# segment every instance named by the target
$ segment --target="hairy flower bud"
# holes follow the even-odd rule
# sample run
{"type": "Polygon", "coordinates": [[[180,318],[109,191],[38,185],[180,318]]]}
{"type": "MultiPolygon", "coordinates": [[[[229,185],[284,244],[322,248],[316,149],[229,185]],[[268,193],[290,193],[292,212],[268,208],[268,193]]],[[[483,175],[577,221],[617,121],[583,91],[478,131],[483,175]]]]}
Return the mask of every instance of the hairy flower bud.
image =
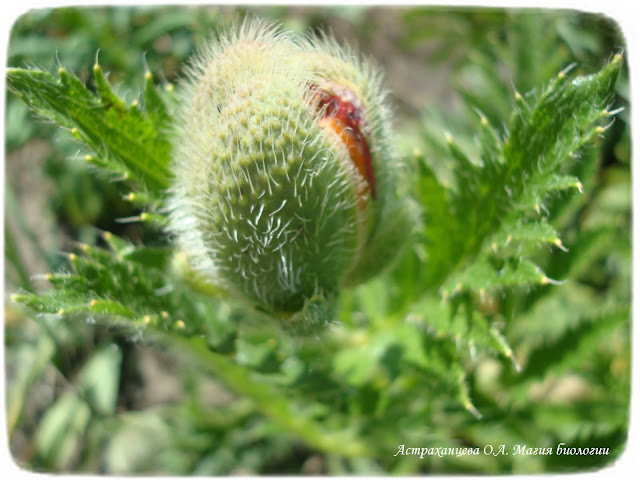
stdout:
{"type": "Polygon", "coordinates": [[[408,203],[398,192],[398,167],[391,145],[390,116],[382,91],[380,78],[371,67],[327,38],[302,40],[271,25],[252,20],[208,46],[193,63],[185,90],[183,111],[175,135],[175,184],[172,190],[172,227],[193,264],[215,283],[245,301],[296,326],[327,322],[334,296],[341,287],[360,283],[380,271],[394,256],[411,229],[408,203]]]}

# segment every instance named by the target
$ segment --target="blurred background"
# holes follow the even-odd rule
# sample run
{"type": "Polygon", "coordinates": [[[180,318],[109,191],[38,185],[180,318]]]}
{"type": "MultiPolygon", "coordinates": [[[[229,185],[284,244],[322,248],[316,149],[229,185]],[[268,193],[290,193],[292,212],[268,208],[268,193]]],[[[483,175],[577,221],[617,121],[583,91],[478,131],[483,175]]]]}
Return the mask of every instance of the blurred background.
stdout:
{"type": "MultiPolygon", "coordinates": [[[[159,233],[136,223],[122,223],[117,220],[138,213],[124,198],[119,184],[106,182],[83,161],[80,149],[67,132],[34,118],[24,103],[7,92],[5,126],[5,317],[7,416],[11,454],[19,465],[30,470],[134,474],[212,475],[245,474],[520,473],[579,470],[604,466],[623,450],[627,433],[629,396],[630,214],[631,210],[628,80],[621,77],[614,105],[626,107],[593,153],[599,157],[585,184],[590,190],[589,203],[576,209],[579,227],[605,233],[581,252],[584,265],[568,292],[541,306],[524,321],[507,328],[506,337],[542,362],[557,365],[532,379],[519,378],[494,357],[483,358],[470,367],[471,395],[480,411],[491,413],[482,421],[434,402],[424,423],[426,432],[413,438],[394,438],[397,445],[440,446],[440,438],[457,439],[464,445],[526,444],[531,447],[568,443],[612,448],[609,457],[459,457],[401,461],[391,452],[373,459],[348,460],[311,450],[284,433],[270,430],[253,408],[171,350],[89,322],[69,323],[33,316],[7,299],[12,292],[45,288],[44,274],[66,269],[65,252],[74,250],[79,242],[95,244],[101,229],[150,245],[164,243],[159,233]],[[567,325],[552,320],[584,297],[583,309],[610,300],[622,310],[622,320],[603,332],[592,332],[591,343],[571,343],[567,325]],[[72,392],[86,385],[94,386],[100,408],[90,407],[72,392]],[[562,364],[558,354],[574,350],[577,358],[562,364]],[[544,345],[548,338],[563,340],[551,345],[546,357],[544,345]]],[[[574,61],[578,72],[592,73],[625,47],[616,25],[602,16],[562,11],[422,8],[303,7],[281,6],[250,9],[225,7],[62,8],[30,11],[16,22],[10,34],[8,67],[36,67],[53,72],[61,65],[88,83],[97,58],[117,91],[129,103],[138,98],[146,68],[162,83],[178,83],[189,56],[220,26],[249,13],[274,19],[293,31],[331,30],[341,43],[352,44],[384,69],[395,115],[398,144],[408,156],[418,148],[436,171],[446,172],[444,131],[452,132],[462,143],[473,144],[479,109],[499,128],[509,120],[513,91],[529,93],[574,61]]],[[[371,386],[356,385],[354,399],[377,395],[371,386]]],[[[393,437],[393,425],[404,421],[396,409],[387,419],[389,436],[393,437]]],[[[353,403],[349,415],[367,415],[367,409],[353,403]]],[[[565,232],[570,236],[577,226],[566,225],[565,232]]],[[[489,312],[495,299],[488,298],[485,307],[489,312]]]]}

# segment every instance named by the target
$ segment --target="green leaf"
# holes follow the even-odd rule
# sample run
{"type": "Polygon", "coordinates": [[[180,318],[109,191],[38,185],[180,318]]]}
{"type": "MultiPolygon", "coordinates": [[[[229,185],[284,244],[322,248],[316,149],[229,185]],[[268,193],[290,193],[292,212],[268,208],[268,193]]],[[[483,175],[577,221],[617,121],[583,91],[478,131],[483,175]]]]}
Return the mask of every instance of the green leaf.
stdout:
{"type": "Polygon", "coordinates": [[[162,337],[171,344],[184,350],[197,358],[204,369],[213,374],[235,392],[253,400],[259,410],[269,418],[290,432],[294,433],[304,440],[307,445],[328,453],[335,453],[348,457],[366,455],[369,449],[367,445],[354,438],[355,432],[350,430],[338,431],[328,431],[322,425],[315,422],[302,412],[294,399],[288,398],[277,391],[265,382],[255,381],[250,370],[233,362],[228,358],[208,349],[205,342],[199,338],[187,338],[179,336],[167,336],[162,337]]]}
{"type": "Polygon", "coordinates": [[[78,395],[72,392],[66,392],[56,400],[54,404],[46,411],[39,424],[35,438],[35,450],[39,460],[57,471],[68,469],[77,457],[82,446],[82,440],[91,418],[90,407],[78,395]]]}
{"type": "MultiPolygon", "coordinates": [[[[611,99],[622,62],[622,55],[616,55],[602,71],[594,75],[570,79],[567,72],[562,72],[550,82],[538,101],[531,108],[518,93],[508,133],[501,148],[497,148],[497,138],[482,118],[481,151],[482,163],[467,161],[456,170],[457,188],[451,191],[451,200],[460,238],[446,239],[457,246],[457,271],[452,272],[441,288],[444,295],[456,294],[468,289],[492,289],[506,286],[545,284],[550,281],[538,266],[526,257],[535,253],[537,245],[553,244],[561,248],[563,243],[550,225],[531,219],[543,215],[545,198],[548,192],[569,188],[582,188],[579,180],[563,174],[582,148],[604,129],[599,123],[608,118],[607,102],[611,99]],[[511,244],[511,248],[500,251],[506,244],[511,244]]],[[[453,157],[459,162],[469,157],[459,151],[454,138],[449,138],[449,144],[453,157]]]]}
{"type": "Polygon", "coordinates": [[[9,435],[11,434],[18,423],[21,415],[25,407],[29,391],[32,386],[40,377],[46,369],[54,354],[55,345],[52,339],[48,335],[43,335],[39,337],[37,344],[33,345],[24,345],[15,355],[17,371],[12,381],[7,383],[7,424],[9,435]]]}
{"type": "Polygon", "coordinates": [[[157,130],[161,131],[170,127],[171,123],[171,118],[169,114],[167,106],[164,99],[159,93],[154,83],[152,73],[148,71],[145,75],[144,94],[144,107],[146,112],[153,122],[157,130]]]}
{"type": "Polygon", "coordinates": [[[62,127],[71,130],[72,134],[92,150],[97,157],[88,156],[87,160],[140,183],[153,192],[158,193],[168,187],[171,175],[169,170],[170,146],[165,130],[168,119],[160,97],[150,92],[151,86],[147,86],[145,95],[150,111],[145,115],[137,105],[128,106],[115,94],[107,82],[100,66],[94,66],[94,79],[96,83],[97,95],[90,92],[80,80],[62,68],[58,72],[58,78],[44,71],[9,68],[7,75],[8,88],[22,99],[36,113],[52,120],[62,127]]]}
{"type": "Polygon", "coordinates": [[[122,353],[116,344],[107,344],[96,350],[88,361],[84,366],[79,376],[77,385],[81,392],[84,399],[86,400],[93,410],[102,415],[112,415],[115,411],[117,403],[120,377],[120,367],[122,359],[122,353]]]}
{"type": "Polygon", "coordinates": [[[113,433],[109,436],[109,442],[106,446],[103,455],[104,461],[110,473],[125,476],[140,472],[148,472],[148,465],[153,463],[153,458],[170,444],[175,435],[166,421],[155,411],[149,409],[137,412],[129,412],[121,416],[119,428],[114,429],[113,433]]]}
{"type": "Polygon", "coordinates": [[[541,377],[549,373],[560,372],[566,368],[581,369],[585,358],[589,355],[597,352],[603,338],[617,327],[626,323],[629,319],[630,312],[628,308],[620,307],[614,311],[585,317],[576,327],[568,330],[562,335],[552,341],[548,341],[540,345],[530,353],[522,375],[526,377],[541,377]]]}
{"type": "Polygon", "coordinates": [[[512,225],[508,225],[508,230],[502,230],[492,237],[491,248],[494,252],[499,250],[503,250],[511,245],[515,245],[517,249],[517,253],[521,255],[527,255],[536,252],[543,244],[551,244],[562,248],[562,243],[555,229],[548,222],[537,222],[527,223],[519,221],[512,225]]]}
{"type": "Polygon", "coordinates": [[[36,312],[63,315],[83,315],[106,320],[124,327],[131,326],[137,330],[151,324],[168,331],[178,328],[193,333],[206,331],[218,321],[203,306],[211,307],[210,301],[188,295],[190,283],[182,280],[170,267],[171,249],[136,246],[110,233],[102,235],[113,250],[104,249],[81,243],[79,254],[69,254],[68,259],[75,273],[50,274],[45,277],[55,288],[39,293],[22,292],[12,296],[12,300],[24,304],[36,312]]]}

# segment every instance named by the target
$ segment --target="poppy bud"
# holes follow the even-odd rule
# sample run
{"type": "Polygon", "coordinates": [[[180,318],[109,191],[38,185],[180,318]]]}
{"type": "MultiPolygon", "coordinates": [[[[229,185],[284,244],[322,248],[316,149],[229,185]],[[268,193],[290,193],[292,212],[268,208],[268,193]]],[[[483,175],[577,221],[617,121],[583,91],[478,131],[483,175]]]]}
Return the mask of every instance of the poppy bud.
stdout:
{"type": "Polygon", "coordinates": [[[327,38],[303,40],[268,24],[250,20],[212,43],[193,62],[185,88],[183,106],[174,135],[175,175],[171,204],[172,228],[194,266],[227,291],[300,330],[330,320],[333,302],[340,288],[365,281],[389,263],[412,228],[409,202],[399,193],[398,166],[391,144],[390,116],[378,74],[371,67],[327,38]]]}

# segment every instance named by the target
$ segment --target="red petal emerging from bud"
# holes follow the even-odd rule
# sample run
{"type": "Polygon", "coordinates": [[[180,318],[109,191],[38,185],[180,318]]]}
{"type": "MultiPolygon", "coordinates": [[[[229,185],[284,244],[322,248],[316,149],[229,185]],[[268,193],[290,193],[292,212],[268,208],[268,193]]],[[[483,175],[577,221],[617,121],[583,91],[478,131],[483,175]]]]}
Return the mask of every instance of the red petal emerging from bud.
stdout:
{"type": "Polygon", "coordinates": [[[337,93],[332,93],[313,84],[311,88],[318,100],[318,109],[322,111],[324,116],[320,123],[321,127],[328,127],[336,133],[347,148],[351,159],[358,171],[367,182],[367,186],[358,195],[363,196],[369,192],[374,200],[376,199],[376,181],[369,147],[366,139],[361,129],[363,121],[362,116],[362,110],[352,91],[341,87],[337,93]]]}

